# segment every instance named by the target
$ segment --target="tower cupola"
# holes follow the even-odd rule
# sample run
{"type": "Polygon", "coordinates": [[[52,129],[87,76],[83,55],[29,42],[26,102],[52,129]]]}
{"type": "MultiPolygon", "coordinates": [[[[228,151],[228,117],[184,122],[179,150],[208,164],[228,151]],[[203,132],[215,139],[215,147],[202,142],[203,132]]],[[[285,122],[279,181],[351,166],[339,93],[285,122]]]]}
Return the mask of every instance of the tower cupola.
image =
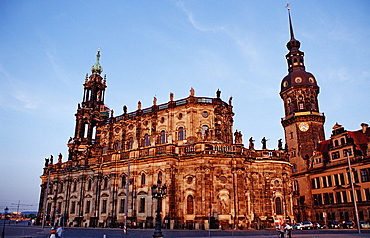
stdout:
{"type": "Polygon", "coordinates": [[[100,75],[101,74],[103,70],[102,66],[101,66],[99,61],[100,59],[100,50],[98,50],[96,57],[96,61],[94,65],[93,65],[91,69],[92,73],[92,74],[96,75],[100,75]]]}

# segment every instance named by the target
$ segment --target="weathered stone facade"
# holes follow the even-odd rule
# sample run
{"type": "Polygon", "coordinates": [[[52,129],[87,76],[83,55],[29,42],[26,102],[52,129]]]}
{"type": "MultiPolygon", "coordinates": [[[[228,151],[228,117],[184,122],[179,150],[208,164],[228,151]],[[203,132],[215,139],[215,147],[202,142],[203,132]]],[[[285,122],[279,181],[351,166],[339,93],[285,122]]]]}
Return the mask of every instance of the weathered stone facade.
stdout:
{"type": "Polygon", "coordinates": [[[193,228],[198,229],[223,227],[274,226],[274,220],[293,220],[292,201],[292,185],[290,178],[292,167],[284,150],[255,150],[252,143],[247,149],[243,145],[241,132],[233,132],[233,109],[230,98],[228,103],[222,101],[219,89],[215,98],[203,97],[196,97],[193,88],[187,98],[174,101],[174,95],[170,93],[170,102],[158,105],[155,97],[151,107],[142,109],[139,101],[137,111],[128,113],[125,106],[122,115],[114,116],[112,111],[104,105],[106,78],[101,77],[100,52],[98,52],[96,64],[92,68],[92,74],[85,79],[83,102],[77,108],[75,136],[68,141],[69,152],[68,161],[63,162],[61,155],[57,163],[46,161],[42,178],[39,212],[40,220],[45,213],[45,220],[52,223],[63,222],[70,226],[113,226],[122,225],[126,214],[130,225],[142,227],[152,227],[154,222],[156,203],[152,198],[151,187],[160,181],[168,187],[162,206],[162,222],[169,228],[193,228]]]}

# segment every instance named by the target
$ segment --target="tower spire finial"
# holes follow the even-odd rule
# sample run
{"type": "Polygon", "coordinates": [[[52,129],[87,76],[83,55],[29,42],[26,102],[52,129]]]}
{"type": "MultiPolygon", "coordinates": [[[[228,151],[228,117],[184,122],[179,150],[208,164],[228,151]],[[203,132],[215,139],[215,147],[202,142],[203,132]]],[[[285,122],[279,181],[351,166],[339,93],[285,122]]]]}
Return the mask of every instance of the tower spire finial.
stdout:
{"type": "Polygon", "coordinates": [[[286,7],[288,11],[289,22],[290,28],[290,32],[291,40],[295,40],[294,35],[294,33],[292,23],[290,11],[290,3],[287,3],[286,7]]]}
{"type": "Polygon", "coordinates": [[[100,47],[99,45],[96,57],[96,61],[94,65],[93,65],[91,69],[93,74],[97,74],[100,75],[103,70],[102,66],[101,66],[99,61],[100,59],[100,47]]]}

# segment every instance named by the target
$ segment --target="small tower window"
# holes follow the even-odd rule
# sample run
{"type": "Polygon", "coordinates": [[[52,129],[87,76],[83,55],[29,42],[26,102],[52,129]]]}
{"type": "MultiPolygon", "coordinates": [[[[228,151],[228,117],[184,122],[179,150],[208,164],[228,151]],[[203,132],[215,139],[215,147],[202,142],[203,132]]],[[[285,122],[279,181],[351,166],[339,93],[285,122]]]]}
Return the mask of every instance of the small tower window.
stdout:
{"type": "Polygon", "coordinates": [[[96,138],[96,126],[94,126],[92,132],[92,139],[95,140],[96,138]]]}
{"type": "Polygon", "coordinates": [[[89,125],[90,124],[86,123],[84,125],[84,136],[82,137],[87,138],[88,134],[89,125]]]}

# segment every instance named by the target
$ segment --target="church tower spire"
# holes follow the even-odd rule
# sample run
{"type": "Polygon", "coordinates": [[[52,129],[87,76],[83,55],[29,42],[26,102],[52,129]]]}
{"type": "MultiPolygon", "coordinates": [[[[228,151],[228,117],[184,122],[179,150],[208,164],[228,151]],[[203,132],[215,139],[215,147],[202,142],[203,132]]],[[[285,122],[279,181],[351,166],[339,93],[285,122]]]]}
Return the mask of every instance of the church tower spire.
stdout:
{"type": "Polygon", "coordinates": [[[82,103],[78,105],[77,113],[75,114],[76,118],[75,135],[73,139],[73,143],[68,144],[69,148],[70,160],[76,160],[80,157],[79,152],[88,150],[92,145],[97,143],[99,139],[96,129],[100,123],[103,123],[109,115],[109,109],[104,105],[106,84],[106,77],[101,76],[103,69],[100,63],[100,50],[98,50],[95,64],[91,68],[91,75],[86,74],[85,83],[83,84],[84,88],[82,103]]]}
{"type": "Polygon", "coordinates": [[[304,59],[304,54],[300,49],[301,43],[295,38],[293,28],[290,9],[288,6],[288,14],[290,35],[290,39],[286,46],[289,51],[286,56],[288,67],[288,75],[284,77],[281,83],[281,88],[280,95],[284,103],[285,116],[281,121],[284,128],[286,141],[291,160],[301,172],[308,168],[308,162],[318,141],[324,140],[324,132],[323,125],[325,121],[325,115],[319,112],[319,105],[318,101],[319,87],[314,75],[305,70],[304,59]]]}
{"type": "Polygon", "coordinates": [[[305,70],[304,61],[304,53],[299,50],[300,46],[300,42],[294,38],[294,33],[293,28],[290,11],[290,8],[288,8],[289,23],[290,29],[290,40],[286,45],[289,51],[289,52],[286,56],[286,57],[288,64],[288,71],[290,72],[294,71],[305,70]]]}

